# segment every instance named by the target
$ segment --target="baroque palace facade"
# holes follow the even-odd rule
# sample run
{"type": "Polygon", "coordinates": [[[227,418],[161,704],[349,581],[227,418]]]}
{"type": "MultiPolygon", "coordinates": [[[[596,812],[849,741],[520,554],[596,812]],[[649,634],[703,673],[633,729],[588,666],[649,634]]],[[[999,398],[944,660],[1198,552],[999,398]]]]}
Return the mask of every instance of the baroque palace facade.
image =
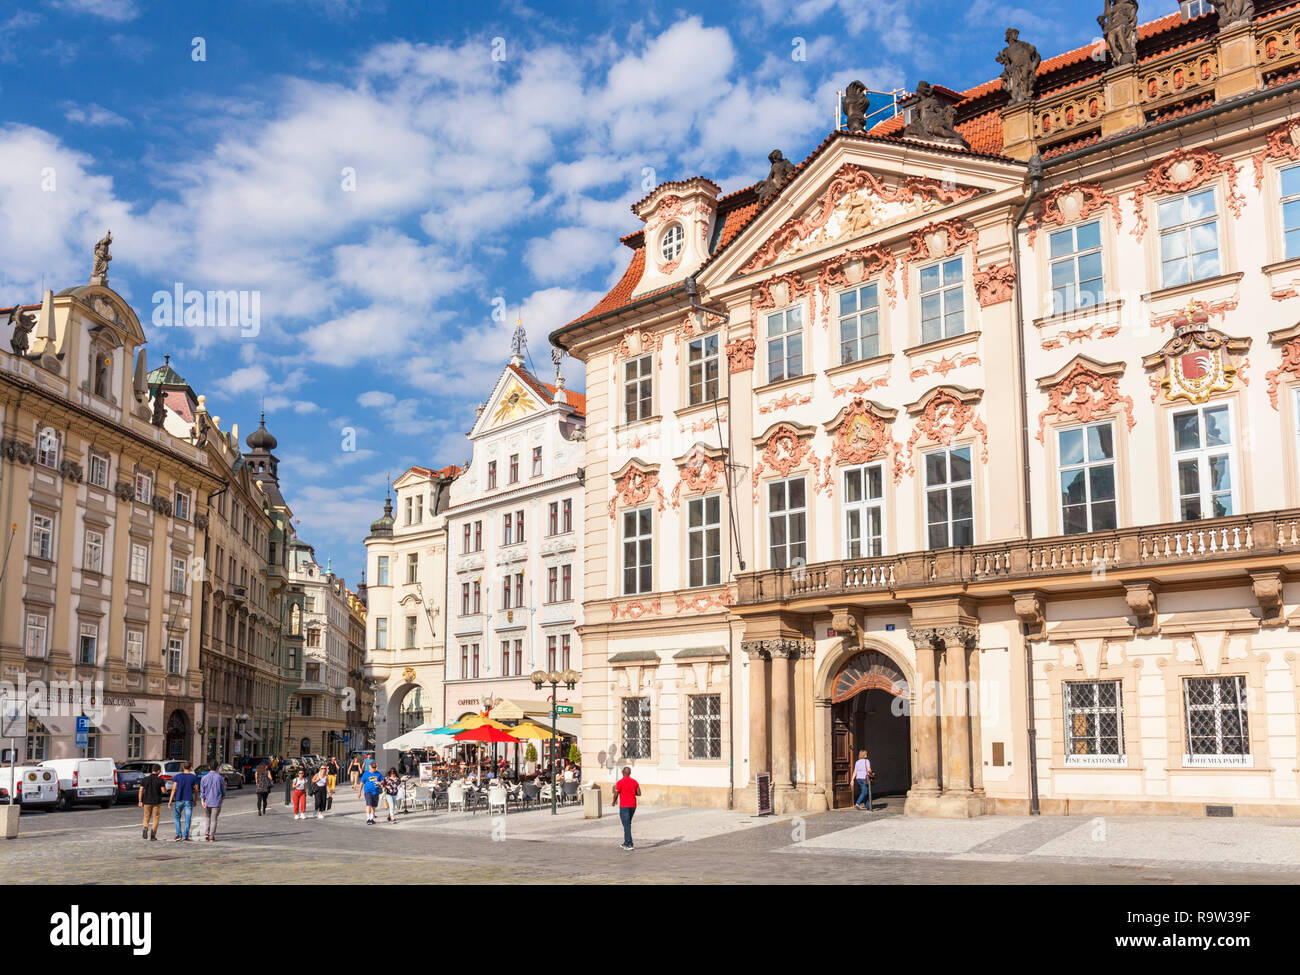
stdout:
{"type": "Polygon", "coordinates": [[[650,799],[786,811],[847,806],[853,756],[869,750],[881,792],[904,795],[908,814],[968,816],[989,812],[1192,812],[1230,805],[1238,814],[1295,815],[1300,806],[1296,740],[1300,663],[1300,329],[1300,9],[1275,3],[1222,3],[1217,13],[1137,24],[1136,3],[1110,0],[1101,19],[1106,42],[1047,59],[1009,30],[1002,78],[963,92],[921,83],[897,116],[868,128],[864,87],[846,89],[842,125],[796,166],[777,154],[767,181],[725,196],[705,177],[662,184],[632,208],[645,226],[623,240],[632,251],[626,274],[599,304],[551,338],[586,364],[588,393],[583,651],[583,748],[632,765],[650,799]]]}
{"type": "MultiPolygon", "coordinates": [[[[97,755],[118,760],[168,758],[226,762],[241,756],[298,753],[291,708],[304,677],[304,588],[289,584],[289,550],[294,538],[291,510],[280,493],[275,439],[262,423],[241,452],[237,425],[226,430],[169,362],[147,369],[144,330],[131,306],[108,285],[111,235],[98,242],[90,284],[45,294],[41,303],[0,310],[9,323],[8,349],[0,351],[0,498],[11,533],[0,575],[0,692],[26,698],[30,706],[20,760],[97,755]],[[89,720],[83,745],[76,731],[81,716],[89,720]]],[[[340,618],[345,644],[351,617],[365,613],[344,596],[340,618]]]]}

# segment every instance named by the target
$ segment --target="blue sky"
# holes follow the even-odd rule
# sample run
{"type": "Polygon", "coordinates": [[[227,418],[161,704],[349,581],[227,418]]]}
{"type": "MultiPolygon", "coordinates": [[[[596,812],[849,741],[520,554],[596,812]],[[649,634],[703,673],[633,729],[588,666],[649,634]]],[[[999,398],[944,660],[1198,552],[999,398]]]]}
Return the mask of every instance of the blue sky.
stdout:
{"type": "MultiPolygon", "coordinates": [[[[835,92],[856,76],[874,88],[913,87],[918,77],[962,89],[996,76],[1004,28],[1014,25],[1045,57],[1092,41],[1101,4],[823,0],[718,4],[360,2],[350,0],[5,0],[0,18],[0,308],[88,279],[92,244],[110,227],[115,237],[110,283],[132,302],[146,328],[151,365],[166,353],[215,414],[247,436],[263,403],[280,446],[282,485],[304,537],[352,583],[359,578],[368,523],[379,515],[386,479],[415,463],[437,467],[469,457],[465,431],[507,357],[513,321],[522,316],[538,371],[551,379],[546,334],[589,308],[623,271],[628,253],[616,239],[639,226],[628,205],[643,195],[647,170],[659,181],[706,174],[729,192],[766,175],[770,148],[798,162],[831,129],[835,92]],[[260,330],[155,328],[153,294],[186,289],[235,289],[260,295],[260,330]],[[355,450],[343,450],[347,430],[355,431],[355,450]]],[[[1143,3],[1143,21],[1177,9],[1169,0],[1143,3]]],[[[582,387],[581,367],[569,361],[570,387],[582,387]]]]}

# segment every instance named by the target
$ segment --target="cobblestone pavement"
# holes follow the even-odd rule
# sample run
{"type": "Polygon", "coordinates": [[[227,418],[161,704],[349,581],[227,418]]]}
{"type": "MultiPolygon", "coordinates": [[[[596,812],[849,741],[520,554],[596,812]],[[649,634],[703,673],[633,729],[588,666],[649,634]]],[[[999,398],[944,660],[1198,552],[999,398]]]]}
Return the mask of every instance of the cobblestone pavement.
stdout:
{"type": "Polygon", "coordinates": [[[4,880],[13,883],[648,883],[1120,883],[1149,884],[1300,883],[1300,822],[1292,820],[1205,820],[1164,818],[990,817],[969,821],[903,819],[898,799],[873,814],[847,810],[800,819],[751,817],[727,811],[643,806],[634,822],[637,851],[620,851],[621,831],[617,815],[587,821],[572,807],[553,818],[548,809],[499,816],[419,811],[400,816],[398,824],[365,825],[361,804],[340,790],[332,813],[324,820],[295,820],[280,793],[273,794],[270,814],[258,818],[251,789],[228,798],[217,844],[202,842],[198,816],[191,843],[173,843],[174,829],[165,815],[157,843],[141,840],[136,806],[23,815],[19,838],[0,844],[4,880]]]}

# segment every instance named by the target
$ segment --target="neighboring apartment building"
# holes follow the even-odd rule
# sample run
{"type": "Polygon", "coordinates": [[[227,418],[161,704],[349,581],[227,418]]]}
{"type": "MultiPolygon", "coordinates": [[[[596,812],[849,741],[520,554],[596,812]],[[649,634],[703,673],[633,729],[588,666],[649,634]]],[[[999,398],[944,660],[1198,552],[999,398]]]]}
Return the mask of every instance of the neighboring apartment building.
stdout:
{"type": "Polygon", "coordinates": [[[452,466],[437,470],[412,466],[393,483],[398,508],[395,518],[392,497],[386,498],[383,516],[371,524],[365,543],[367,551],[367,679],[377,683],[374,702],[374,736],[377,753],[385,768],[396,760],[396,752],[382,748],[384,743],[423,725],[431,729],[443,723],[443,681],[446,572],[448,535],[446,511],[459,468],[452,466]]]}
{"type": "Polygon", "coordinates": [[[350,705],[345,711],[344,747],[347,751],[373,748],[374,704],[374,690],[365,673],[366,653],[366,588],[363,580],[356,592],[349,592],[349,628],[347,685],[350,691],[350,705]]]}
{"type": "MultiPolygon", "coordinates": [[[[268,561],[273,523],[268,499],[257,472],[240,448],[237,424],[227,433],[208,415],[202,397],[192,399],[193,428],[203,431],[214,473],[224,483],[209,500],[211,514],[207,540],[202,635],[202,667],[204,682],[205,759],[210,762],[232,762],[243,756],[263,755],[280,743],[277,733],[283,684],[280,624],[274,605],[278,597],[271,589],[268,561]]],[[[250,447],[268,436],[264,423],[247,439],[250,447]]]]}
{"type": "Polygon", "coordinates": [[[44,294],[41,304],[0,311],[10,322],[0,360],[0,505],[4,526],[17,526],[0,577],[0,675],[6,683],[75,682],[90,689],[102,681],[102,696],[83,746],[77,745],[75,713],[30,715],[24,749],[29,760],[90,754],[122,759],[160,756],[198,758],[195,731],[202,694],[198,637],[201,590],[195,571],[204,550],[209,496],[219,486],[205,450],[164,429],[165,401],[151,397],[144,354],[145,336],[134,311],[107,283],[107,241],[100,242],[92,284],[44,294]]]}
{"type": "Polygon", "coordinates": [[[1172,15],[1038,64],[1009,34],[1006,78],[963,92],[921,85],[900,116],[866,130],[861,86],[847,90],[844,130],[833,132],[800,164],[728,196],[702,177],[661,185],[633,208],[646,226],[625,239],[633,253],[625,276],[596,307],[553,337],[587,365],[588,422],[583,735],[627,759],[650,799],[793,810],[846,806],[853,754],[868,747],[883,791],[905,793],[908,814],[964,816],[990,811],[1200,812],[1225,803],[1241,814],[1297,814],[1298,590],[1290,577],[1300,546],[1300,147],[1299,10],[1262,1],[1235,23],[1172,15]]]}
{"type": "Polygon", "coordinates": [[[297,538],[290,540],[288,578],[292,585],[301,589],[301,615],[298,624],[303,640],[301,681],[290,698],[291,727],[287,734],[290,739],[290,754],[316,754],[343,758],[346,752],[343,736],[348,720],[346,712],[350,629],[350,592],[340,577],[317,563],[313,547],[297,538]]]}
{"type": "MultiPolygon", "coordinates": [[[[584,566],[581,517],[585,455],[585,403],[583,395],[540,381],[525,369],[518,331],[511,360],[501,374],[468,436],[474,450],[469,466],[452,485],[446,535],[452,548],[445,592],[449,621],[444,713],[449,722],[482,710],[487,701],[499,702],[493,714],[508,721],[528,717],[550,725],[549,687],[539,693],[529,677],[534,671],[557,672],[581,669],[579,631],[584,566]]],[[[573,711],[558,723],[567,741],[579,737],[582,695],[561,687],[559,697],[573,711]]]]}

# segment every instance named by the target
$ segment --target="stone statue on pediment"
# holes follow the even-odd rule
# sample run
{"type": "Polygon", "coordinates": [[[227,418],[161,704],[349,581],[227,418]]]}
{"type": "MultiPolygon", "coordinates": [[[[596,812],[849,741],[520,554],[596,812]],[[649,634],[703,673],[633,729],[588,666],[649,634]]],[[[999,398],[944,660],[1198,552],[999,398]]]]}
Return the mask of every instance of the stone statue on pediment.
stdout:
{"type": "Polygon", "coordinates": [[[1138,21],[1137,17],[1138,5],[1137,0],[1105,0],[1104,13],[1097,18],[1110,53],[1111,67],[1121,67],[1136,63],[1136,52],[1138,29],[1138,21]]]}
{"type": "Polygon", "coordinates": [[[941,99],[928,82],[923,80],[918,82],[912,120],[904,129],[902,134],[905,138],[959,145],[968,149],[969,144],[955,128],[955,108],[941,99]]]}
{"type": "Polygon", "coordinates": [[[1036,48],[1031,44],[1020,40],[1018,30],[1010,27],[1005,34],[1006,46],[997,56],[996,61],[1004,66],[1001,78],[1003,86],[1009,97],[1009,105],[1016,106],[1031,100],[1036,73],[1041,62],[1041,58],[1036,48]]]}
{"type": "Polygon", "coordinates": [[[769,176],[758,184],[758,197],[760,202],[764,202],[776,193],[779,189],[795,172],[795,166],[788,161],[780,149],[773,149],[768,157],[770,163],[769,176]]]}
{"type": "Polygon", "coordinates": [[[29,348],[29,335],[34,330],[36,323],[35,317],[31,313],[23,311],[20,305],[15,305],[9,312],[8,324],[14,329],[11,338],[11,347],[15,355],[26,355],[29,348]]]}
{"type": "Polygon", "coordinates": [[[865,85],[861,81],[854,80],[848,86],[842,99],[841,107],[847,121],[846,128],[848,132],[862,134],[866,129],[865,122],[869,104],[869,99],[865,85]]]}
{"type": "Polygon", "coordinates": [[[1210,0],[1218,16],[1218,25],[1220,30],[1228,27],[1250,22],[1254,17],[1254,0],[1210,0]]]}
{"type": "Polygon", "coordinates": [[[94,246],[94,260],[91,280],[91,284],[104,285],[108,284],[108,267],[112,260],[110,248],[113,240],[110,230],[94,246]]]}

